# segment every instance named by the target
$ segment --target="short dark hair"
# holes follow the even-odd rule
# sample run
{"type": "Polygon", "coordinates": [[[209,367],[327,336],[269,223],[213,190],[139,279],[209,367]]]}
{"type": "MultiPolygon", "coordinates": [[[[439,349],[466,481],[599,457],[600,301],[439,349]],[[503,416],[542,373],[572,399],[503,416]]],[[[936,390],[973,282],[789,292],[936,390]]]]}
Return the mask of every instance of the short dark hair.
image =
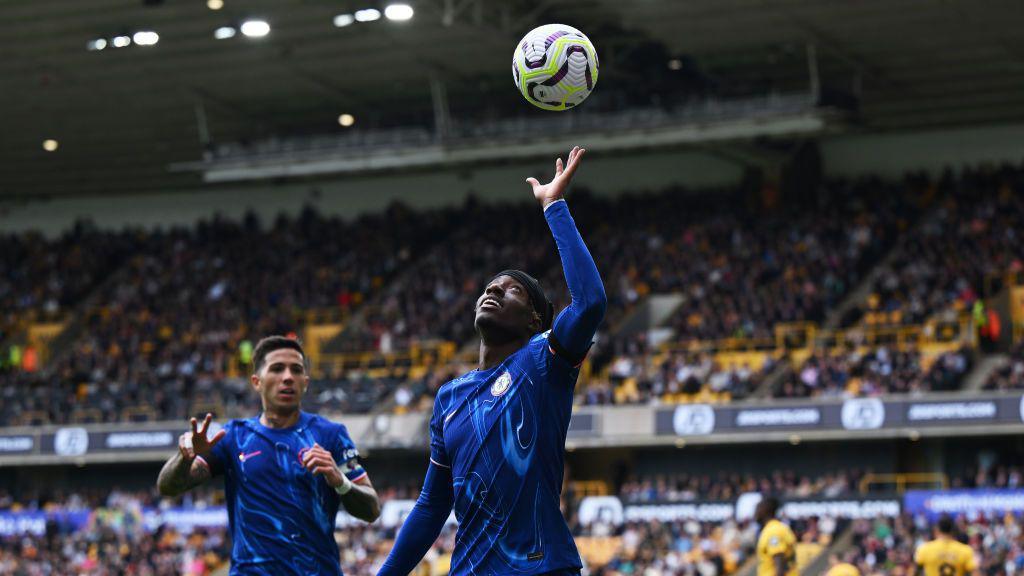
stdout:
{"type": "Polygon", "coordinates": [[[937,523],[937,528],[939,532],[943,534],[952,535],[954,530],[954,522],[952,517],[948,514],[943,514],[939,519],[937,523]]]}
{"type": "Polygon", "coordinates": [[[774,518],[777,514],[780,507],[780,502],[776,497],[772,496],[767,496],[761,501],[760,505],[764,507],[765,511],[769,515],[774,518]]]}
{"type": "Polygon", "coordinates": [[[278,335],[273,335],[261,339],[256,345],[253,352],[253,373],[257,375],[263,366],[266,356],[272,352],[281,349],[292,349],[298,351],[303,357],[304,365],[306,361],[306,356],[300,342],[296,339],[278,335]]]}

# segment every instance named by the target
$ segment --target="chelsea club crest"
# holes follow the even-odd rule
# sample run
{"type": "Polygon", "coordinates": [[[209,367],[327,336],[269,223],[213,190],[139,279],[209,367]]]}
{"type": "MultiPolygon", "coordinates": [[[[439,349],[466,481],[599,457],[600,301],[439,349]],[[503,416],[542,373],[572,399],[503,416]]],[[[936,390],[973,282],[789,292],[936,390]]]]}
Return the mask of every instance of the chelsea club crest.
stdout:
{"type": "Polygon", "coordinates": [[[496,397],[505,393],[509,388],[512,382],[512,378],[509,372],[505,371],[495,380],[490,389],[492,395],[496,397]]]}

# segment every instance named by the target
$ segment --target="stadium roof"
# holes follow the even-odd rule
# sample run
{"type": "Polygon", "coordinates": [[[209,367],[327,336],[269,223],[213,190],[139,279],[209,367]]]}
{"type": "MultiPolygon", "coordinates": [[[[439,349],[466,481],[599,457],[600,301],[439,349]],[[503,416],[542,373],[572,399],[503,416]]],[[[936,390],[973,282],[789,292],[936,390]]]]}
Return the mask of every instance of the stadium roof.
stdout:
{"type": "Polygon", "coordinates": [[[35,0],[0,6],[0,86],[4,125],[0,133],[0,198],[143,191],[200,185],[198,175],[167,172],[169,163],[200,159],[203,150],[196,116],[205,116],[211,141],[226,142],[291,133],[320,133],[340,130],[338,114],[353,113],[357,127],[400,124],[432,118],[431,76],[445,85],[454,117],[481,100],[497,102],[500,113],[534,114],[511,87],[510,56],[515,42],[534,25],[560,20],[584,30],[599,48],[604,82],[630,82],[642,90],[649,71],[636,63],[660,68],[675,58],[680,73],[728,90],[806,90],[809,84],[807,45],[813,45],[824,88],[858,100],[863,130],[881,131],[1024,120],[1024,4],[1018,0],[632,0],[574,0],[538,2],[519,0],[405,0],[416,9],[410,22],[358,22],[342,28],[333,25],[334,16],[379,4],[374,0],[223,0],[223,9],[211,10],[200,0],[35,0]],[[215,39],[213,30],[254,17],[264,18],[272,27],[268,37],[215,39]],[[145,30],[159,33],[158,45],[86,50],[87,43],[145,30]],[[59,141],[57,152],[44,152],[42,142],[50,137],[59,141]]]}

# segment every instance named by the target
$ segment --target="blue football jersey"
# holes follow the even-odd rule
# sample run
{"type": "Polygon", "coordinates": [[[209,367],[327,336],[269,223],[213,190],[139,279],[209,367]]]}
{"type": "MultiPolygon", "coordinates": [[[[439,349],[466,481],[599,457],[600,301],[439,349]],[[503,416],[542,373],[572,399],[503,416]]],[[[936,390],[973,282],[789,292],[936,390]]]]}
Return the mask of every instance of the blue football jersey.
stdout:
{"type": "Polygon", "coordinates": [[[341,575],[339,550],[334,539],[334,529],[341,498],[321,475],[314,475],[306,470],[301,461],[303,454],[316,443],[330,452],[338,465],[351,480],[357,480],[366,474],[357,461],[358,452],[345,427],[316,415],[302,412],[296,425],[282,429],[269,428],[261,424],[258,417],[230,421],[225,427],[227,434],[212,450],[211,468],[215,474],[224,474],[230,530],[233,544],[230,575],[341,575]]]}
{"type": "Polygon", "coordinates": [[[487,370],[474,370],[443,385],[437,395],[431,420],[431,460],[437,465],[451,469],[454,495],[454,511],[459,524],[450,572],[454,575],[471,574],[477,575],[542,574],[558,570],[577,570],[582,566],[577,548],[560,510],[565,440],[571,414],[574,387],[579,370],[549,349],[547,333],[537,335],[499,365],[487,370]]]}

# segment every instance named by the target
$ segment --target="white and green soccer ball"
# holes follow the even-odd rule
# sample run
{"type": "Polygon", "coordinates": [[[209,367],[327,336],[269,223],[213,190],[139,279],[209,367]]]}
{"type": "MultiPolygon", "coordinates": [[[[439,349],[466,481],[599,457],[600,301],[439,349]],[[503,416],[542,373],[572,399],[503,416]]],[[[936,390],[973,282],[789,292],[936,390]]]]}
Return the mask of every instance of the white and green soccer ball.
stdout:
{"type": "Polygon", "coordinates": [[[513,73],[515,84],[525,99],[533,105],[546,110],[561,111],[577,106],[590,94],[597,82],[599,65],[597,55],[593,45],[583,33],[573,27],[561,24],[550,24],[536,28],[525,35],[515,49],[513,59],[513,73]]]}

